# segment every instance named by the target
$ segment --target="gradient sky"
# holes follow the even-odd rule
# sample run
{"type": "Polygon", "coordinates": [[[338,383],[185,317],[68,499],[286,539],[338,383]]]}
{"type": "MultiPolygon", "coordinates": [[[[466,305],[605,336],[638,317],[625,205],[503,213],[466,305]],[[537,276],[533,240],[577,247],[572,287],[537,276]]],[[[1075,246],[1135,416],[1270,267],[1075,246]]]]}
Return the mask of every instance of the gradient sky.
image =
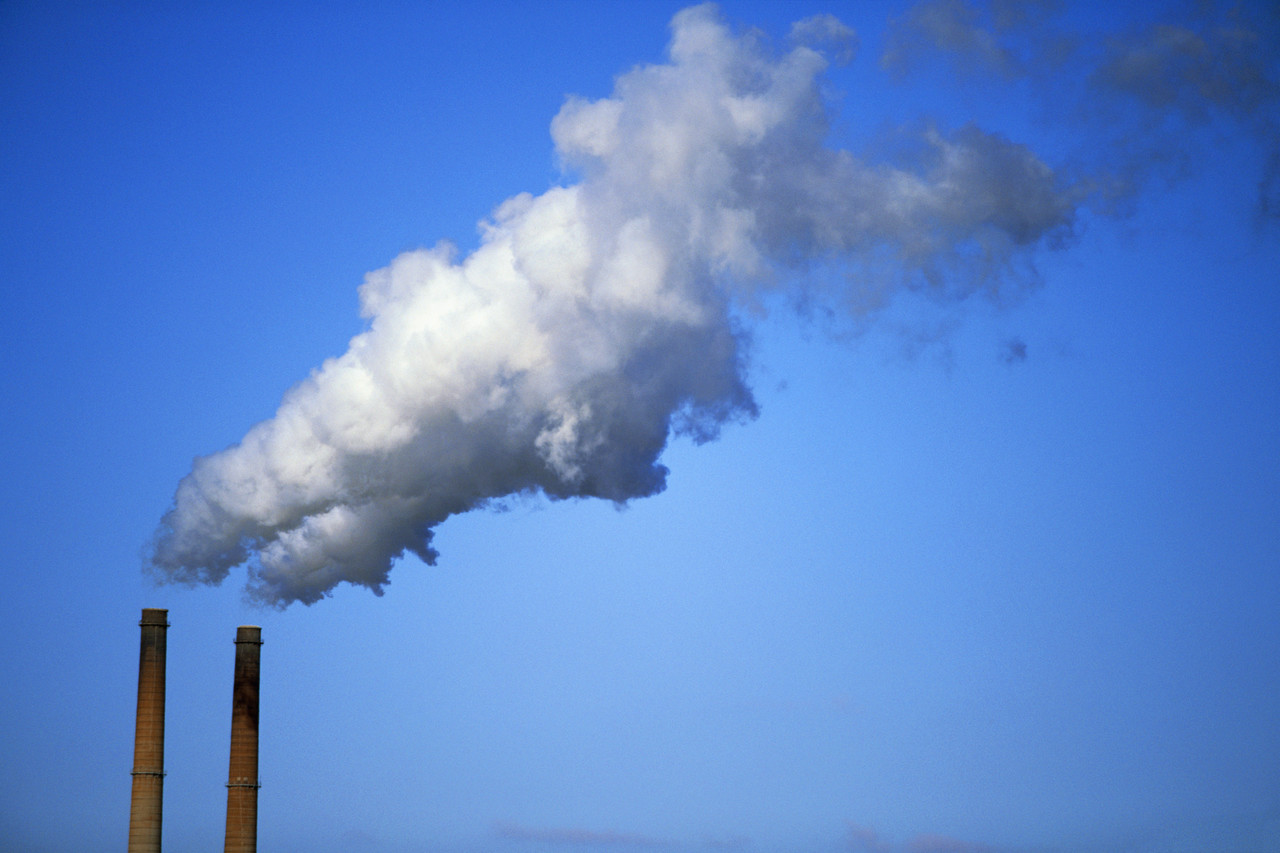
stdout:
{"type": "MultiPolygon", "coordinates": [[[[1089,3],[1017,22],[957,3],[722,2],[720,15],[736,34],[755,26],[778,54],[794,21],[830,12],[858,33],[856,56],[823,77],[833,116],[830,144],[879,163],[911,163],[922,129],[980,128],[1031,150],[1063,180],[1098,180],[1065,231],[1027,247],[993,293],[905,293],[874,315],[830,313],[820,297],[794,312],[781,296],[738,314],[751,333],[749,376],[760,414],[701,446],[677,436],[666,446],[667,490],[629,504],[525,496],[449,519],[436,529],[437,566],[402,558],[382,596],[345,584],[317,604],[265,609],[245,602],[243,568],[219,586],[159,586],[141,570],[150,539],[194,459],[236,444],[297,383],[362,330],[356,287],[400,253],[451,239],[463,256],[481,244],[477,227],[505,198],[576,181],[557,159],[548,127],[569,94],[602,99],[629,68],[663,61],[677,2],[411,4],[100,4],[12,0],[0,5],[0,517],[5,545],[0,616],[12,646],[0,662],[0,848],[17,853],[120,850],[127,836],[140,607],[170,609],[164,843],[170,853],[216,849],[222,838],[235,626],[262,625],[260,849],[278,851],[711,851],[1266,853],[1280,850],[1280,270],[1277,15],[1263,3],[1236,13],[1089,3]],[[1099,61],[1136,45],[1129,76],[1101,74],[1099,61]]],[[[812,292],[841,271],[818,261],[784,271],[812,292]]]]}

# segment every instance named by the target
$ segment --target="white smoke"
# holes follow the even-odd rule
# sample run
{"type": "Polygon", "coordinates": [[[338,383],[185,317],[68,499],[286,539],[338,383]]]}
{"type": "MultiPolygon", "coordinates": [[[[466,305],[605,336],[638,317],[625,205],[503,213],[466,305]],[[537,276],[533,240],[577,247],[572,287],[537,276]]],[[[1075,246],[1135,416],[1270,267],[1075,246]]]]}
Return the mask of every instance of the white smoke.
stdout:
{"type": "Polygon", "coordinates": [[[196,461],[156,534],[150,562],[165,580],[218,583],[238,564],[248,565],[250,595],[268,604],[313,603],[344,581],[381,592],[394,559],[408,551],[432,563],[431,532],[442,520],[506,495],[539,492],[552,498],[597,497],[621,503],[662,491],[667,471],[658,460],[672,433],[710,440],[726,422],[754,417],[755,403],[745,380],[747,332],[736,319],[744,302],[796,280],[813,258],[843,265],[852,275],[825,298],[867,304],[866,287],[940,285],[961,295],[995,285],[1024,253],[1069,231],[1080,196],[1028,149],[970,126],[950,135],[927,129],[911,165],[872,164],[826,146],[829,115],[818,85],[827,61],[815,44],[849,58],[855,33],[828,15],[795,26],[790,50],[778,52],[756,35],[733,33],[710,5],[677,14],[666,64],[639,67],[619,77],[609,99],[569,99],[551,124],[557,152],[582,181],[537,195],[520,194],[497,207],[475,252],[459,259],[448,246],[405,253],[366,278],[359,294],[368,329],[286,394],[274,418],[254,426],[238,445],[196,461]],[[871,276],[888,265],[899,273],[871,276]]]}

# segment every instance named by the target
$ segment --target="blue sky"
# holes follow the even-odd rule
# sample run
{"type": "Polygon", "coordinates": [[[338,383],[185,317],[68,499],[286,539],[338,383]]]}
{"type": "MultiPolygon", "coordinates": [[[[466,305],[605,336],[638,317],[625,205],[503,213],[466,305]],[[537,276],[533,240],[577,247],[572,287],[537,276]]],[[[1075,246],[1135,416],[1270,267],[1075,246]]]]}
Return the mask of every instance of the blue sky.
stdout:
{"type": "MultiPolygon", "coordinates": [[[[1004,22],[997,7],[968,17],[962,4],[725,3],[681,19],[725,38],[697,43],[684,64],[667,52],[679,3],[209,5],[198,9],[12,1],[0,8],[0,418],[5,593],[0,613],[14,643],[0,666],[0,839],[7,851],[119,849],[127,835],[139,608],[169,608],[165,848],[207,850],[222,840],[235,626],[263,626],[260,840],[263,850],[510,851],[1280,851],[1280,267],[1276,217],[1277,27],[1266,7],[1126,12],[1108,5],[1068,5],[1060,14],[1004,22]],[[531,301],[549,355],[526,385],[459,381],[449,404],[472,428],[443,449],[474,454],[464,473],[506,463],[496,447],[470,443],[494,424],[531,424],[528,446],[511,451],[526,492],[434,524],[435,565],[399,558],[381,595],[312,577],[365,577],[359,557],[313,575],[262,574],[290,529],[252,522],[252,568],[234,567],[221,585],[158,585],[142,566],[196,459],[240,443],[289,390],[381,323],[395,327],[389,311],[362,319],[364,276],[443,239],[457,246],[442,280],[509,245],[540,295],[531,301]],[[739,399],[743,382],[759,410],[724,414],[717,439],[672,435],[656,461],[667,468],[665,491],[618,506],[594,496],[551,501],[537,489],[623,489],[652,462],[593,436],[623,434],[632,421],[598,423],[602,382],[562,378],[611,344],[664,335],[643,362],[678,392],[669,423],[710,387],[711,402],[739,399]],[[809,20],[830,65],[785,103],[784,86],[757,102],[782,106],[749,112],[735,146],[719,137],[723,116],[686,108],[717,75],[631,72],[639,66],[701,67],[696,57],[723,55],[766,78],[808,50],[787,39],[793,21],[809,20]],[[626,246],[610,223],[642,219],[670,275],[651,304],[638,290],[649,266],[618,249],[592,273],[560,272],[552,204],[496,213],[507,198],[574,186],[590,246],[626,246]],[[668,120],[718,171],[664,184],[647,133],[668,120]],[[593,294],[594,315],[612,323],[608,335],[552,309],[565,280],[593,294]],[[686,227],[692,215],[731,207],[749,219],[724,218],[723,241],[686,227]],[[535,402],[471,419],[474,395],[506,393],[535,402]],[[745,163],[765,163],[755,196],[734,178],[745,163]],[[815,143],[815,91],[831,133],[815,143]],[[607,96],[627,132],[611,137],[607,96]]],[[[459,284],[405,310],[445,343],[430,360],[394,352],[383,363],[396,389],[424,377],[457,352],[481,365],[524,328],[517,310],[449,310],[475,293],[459,284]]],[[[449,467],[378,446],[352,454],[338,470],[466,490],[449,467]]],[[[239,506],[228,468],[248,453],[214,456],[204,490],[239,506]]],[[[357,417],[344,447],[406,421],[357,417]]],[[[367,411],[337,392],[334,417],[367,411]]],[[[249,457],[250,480],[281,457],[249,457]]],[[[442,396],[412,428],[430,433],[442,396]]]]}

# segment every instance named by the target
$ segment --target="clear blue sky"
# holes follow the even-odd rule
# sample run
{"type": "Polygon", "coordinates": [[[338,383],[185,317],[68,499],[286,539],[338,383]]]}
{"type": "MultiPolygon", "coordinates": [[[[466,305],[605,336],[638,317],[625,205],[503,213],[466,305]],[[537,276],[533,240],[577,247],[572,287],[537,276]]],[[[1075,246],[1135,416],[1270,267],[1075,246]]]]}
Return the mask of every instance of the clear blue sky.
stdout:
{"type": "Polygon", "coordinates": [[[1277,853],[1280,839],[1280,51],[1275,10],[1069,4],[1056,16],[944,3],[731,2],[683,15],[681,46],[667,53],[680,3],[262,4],[0,4],[0,517],[7,653],[0,662],[0,848],[17,853],[120,850],[127,834],[140,607],[170,609],[164,845],[172,853],[222,844],[235,626],[263,626],[260,849],[279,851],[711,851],[903,853],[1277,853]],[[191,501],[169,513],[194,461],[270,431],[283,396],[360,336],[386,417],[356,381],[293,393],[276,426],[303,410],[326,458],[294,441],[212,457],[191,501]],[[626,502],[539,494],[626,494],[653,463],[624,439],[679,420],[701,399],[719,438],[700,444],[677,431],[660,451],[666,490],[626,502]],[[360,316],[364,276],[447,239],[457,248],[439,278],[387,277],[376,318],[360,316]],[[315,531],[353,506],[400,507],[361,550],[315,531]],[[402,528],[433,524],[437,563],[399,557],[380,596],[366,588],[402,528]],[[239,528],[154,549],[160,519],[179,531],[204,505],[244,510],[239,528]],[[221,536],[250,545],[221,585],[156,585],[155,575],[209,572],[221,536]],[[439,521],[456,493],[482,498],[512,482],[523,494],[439,521]],[[330,554],[305,573],[305,544],[330,554]]]}

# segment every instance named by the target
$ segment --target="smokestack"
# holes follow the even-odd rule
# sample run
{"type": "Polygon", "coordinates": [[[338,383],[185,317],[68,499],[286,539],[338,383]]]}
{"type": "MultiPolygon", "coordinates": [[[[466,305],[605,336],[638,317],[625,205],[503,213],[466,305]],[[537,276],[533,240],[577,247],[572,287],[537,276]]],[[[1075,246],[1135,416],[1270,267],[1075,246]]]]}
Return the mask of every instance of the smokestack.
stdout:
{"type": "Polygon", "coordinates": [[[256,853],[257,798],[258,792],[258,730],[261,628],[257,626],[240,626],[237,630],[234,681],[225,847],[225,853],[256,853]]]}
{"type": "Polygon", "coordinates": [[[165,694],[166,642],[168,622],[166,609],[144,608],[140,622],[141,634],[134,760],[132,774],[132,791],[128,853],[161,853],[161,843],[165,694]]]}

